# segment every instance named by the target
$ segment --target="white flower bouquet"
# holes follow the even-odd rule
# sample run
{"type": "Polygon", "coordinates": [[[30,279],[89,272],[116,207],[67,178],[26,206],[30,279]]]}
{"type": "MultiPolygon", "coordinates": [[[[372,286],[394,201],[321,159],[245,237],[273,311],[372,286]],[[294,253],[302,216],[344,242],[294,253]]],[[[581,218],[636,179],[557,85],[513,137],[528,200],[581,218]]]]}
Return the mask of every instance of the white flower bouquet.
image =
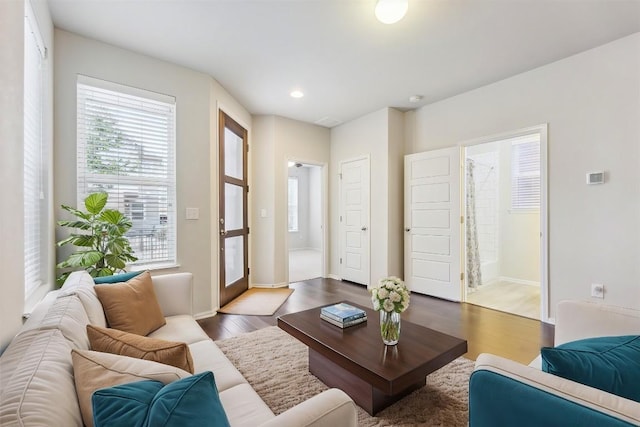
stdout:
{"type": "Polygon", "coordinates": [[[402,313],[409,307],[410,293],[403,280],[393,276],[381,279],[376,287],[371,288],[373,306],[374,310],[379,311],[402,313]]]}

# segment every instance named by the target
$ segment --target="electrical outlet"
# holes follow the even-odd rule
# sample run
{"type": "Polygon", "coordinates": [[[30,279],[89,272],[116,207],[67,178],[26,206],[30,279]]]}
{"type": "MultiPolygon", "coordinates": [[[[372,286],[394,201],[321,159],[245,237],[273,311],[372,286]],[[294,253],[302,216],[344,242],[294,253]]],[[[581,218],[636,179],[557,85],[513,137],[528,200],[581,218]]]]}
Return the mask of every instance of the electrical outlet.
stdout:
{"type": "Polygon", "coordinates": [[[604,285],[602,284],[591,284],[591,297],[596,298],[604,299],[604,285]]]}

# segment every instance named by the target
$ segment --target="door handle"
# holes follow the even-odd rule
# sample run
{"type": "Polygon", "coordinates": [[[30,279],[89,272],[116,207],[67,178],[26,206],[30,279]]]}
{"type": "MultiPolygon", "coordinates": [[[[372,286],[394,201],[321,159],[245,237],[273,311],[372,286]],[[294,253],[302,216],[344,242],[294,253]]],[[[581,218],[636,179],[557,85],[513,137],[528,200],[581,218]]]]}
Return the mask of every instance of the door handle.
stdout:
{"type": "Polygon", "coordinates": [[[406,233],[407,232],[410,232],[411,230],[411,228],[405,228],[406,233]]]}
{"type": "Polygon", "coordinates": [[[362,231],[366,231],[367,229],[366,225],[365,227],[364,225],[361,229],[362,231]]]}
{"type": "Polygon", "coordinates": [[[226,236],[227,234],[227,232],[223,229],[221,230],[220,231],[220,236],[226,236]]]}

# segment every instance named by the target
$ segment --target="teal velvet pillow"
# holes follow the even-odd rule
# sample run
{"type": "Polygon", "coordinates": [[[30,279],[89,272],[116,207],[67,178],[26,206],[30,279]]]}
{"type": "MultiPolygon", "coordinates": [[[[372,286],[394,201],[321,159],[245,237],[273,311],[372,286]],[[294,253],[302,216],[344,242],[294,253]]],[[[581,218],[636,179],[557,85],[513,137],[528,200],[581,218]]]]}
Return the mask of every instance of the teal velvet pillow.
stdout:
{"type": "Polygon", "coordinates": [[[179,380],[166,385],[155,397],[151,405],[147,421],[147,426],[179,427],[194,426],[229,427],[229,423],[221,403],[212,373],[208,371],[203,373],[179,380]]]}
{"type": "Polygon", "coordinates": [[[109,284],[116,283],[125,282],[135,277],[143,272],[143,270],[140,271],[121,273],[109,276],[94,277],[94,284],[109,284]]]}
{"type": "Polygon", "coordinates": [[[230,427],[219,397],[213,374],[208,371],[203,373],[191,376],[165,385],[157,381],[141,381],[99,390],[93,394],[92,399],[95,427],[117,426],[122,427],[153,427],[157,426],[170,427],[192,427],[206,426],[217,427],[230,427]]]}
{"type": "Polygon", "coordinates": [[[92,396],[93,418],[95,427],[106,426],[121,426],[144,427],[146,422],[148,409],[157,393],[165,386],[162,382],[150,380],[136,382],[120,385],[95,391],[92,396]]]}
{"type": "Polygon", "coordinates": [[[580,340],[563,344],[553,348],[546,347],[541,349],[542,363],[542,370],[549,373],[605,391],[629,399],[640,402],[640,347],[640,336],[617,336],[615,337],[602,337],[580,340]]]}

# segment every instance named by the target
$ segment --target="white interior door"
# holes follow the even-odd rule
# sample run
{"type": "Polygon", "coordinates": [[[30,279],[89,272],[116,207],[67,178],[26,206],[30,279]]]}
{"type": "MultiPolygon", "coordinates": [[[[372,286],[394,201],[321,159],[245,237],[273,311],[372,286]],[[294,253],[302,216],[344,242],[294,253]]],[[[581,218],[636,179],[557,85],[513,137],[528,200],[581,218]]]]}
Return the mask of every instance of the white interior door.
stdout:
{"type": "Polygon", "coordinates": [[[370,267],[370,233],[369,229],[370,223],[370,191],[369,158],[363,158],[356,160],[341,162],[340,175],[341,179],[340,192],[341,209],[340,220],[340,231],[341,253],[340,261],[342,279],[366,285],[369,285],[370,267]]]}
{"type": "Polygon", "coordinates": [[[460,302],[462,298],[461,276],[460,213],[460,149],[455,147],[405,156],[405,280],[412,291],[460,302]]]}

